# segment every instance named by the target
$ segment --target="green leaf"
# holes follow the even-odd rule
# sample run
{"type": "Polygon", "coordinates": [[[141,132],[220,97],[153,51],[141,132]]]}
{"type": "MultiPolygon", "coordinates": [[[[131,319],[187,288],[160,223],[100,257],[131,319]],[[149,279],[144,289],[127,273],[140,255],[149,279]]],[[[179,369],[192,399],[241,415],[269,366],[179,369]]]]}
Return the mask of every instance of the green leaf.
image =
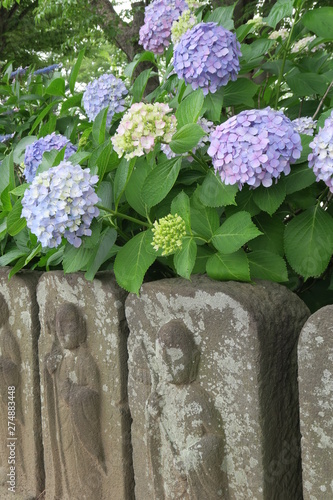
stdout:
{"type": "Polygon", "coordinates": [[[96,117],[93,124],[92,131],[93,140],[96,145],[99,145],[105,142],[106,126],[108,107],[105,107],[107,108],[101,110],[96,117]]]}
{"type": "Polygon", "coordinates": [[[302,97],[308,96],[314,94],[323,95],[327,88],[327,79],[325,76],[314,73],[297,73],[286,77],[286,81],[289,86],[296,96],[302,97]]]}
{"type": "MultiPolygon", "coordinates": [[[[318,131],[322,128],[324,127],[326,119],[331,116],[332,112],[333,112],[333,108],[332,108],[322,113],[318,119],[317,123],[317,127],[316,127],[318,131]]],[[[310,137],[310,143],[313,139],[313,137],[310,137]]]]}
{"type": "Polygon", "coordinates": [[[117,169],[114,181],[114,199],[116,207],[117,207],[120,201],[128,182],[130,178],[136,162],[136,158],[134,158],[129,161],[128,162],[124,157],[117,168],[117,169]]]}
{"type": "Polygon", "coordinates": [[[271,217],[266,213],[262,213],[258,216],[253,219],[255,223],[258,228],[263,234],[252,240],[248,245],[253,250],[263,250],[278,254],[282,256],[284,255],[284,246],[283,242],[285,226],[280,218],[276,216],[271,217]]]}
{"type": "Polygon", "coordinates": [[[270,214],[271,215],[277,210],[284,200],[286,196],[286,190],[284,182],[284,179],[280,179],[277,183],[267,188],[262,185],[255,189],[253,195],[253,199],[260,209],[270,214]]]}
{"type": "Polygon", "coordinates": [[[235,4],[229,6],[219,7],[213,10],[213,12],[207,14],[204,18],[205,22],[215,22],[223,27],[228,30],[232,30],[234,28],[234,24],[232,19],[233,15],[233,12],[237,2],[233,3],[235,4]]]}
{"type": "Polygon", "coordinates": [[[283,258],[275,253],[260,250],[249,253],[247,256],[249,262],[251,278],[254,279],[263,279],[276,282],[284,282],[288,281],[288,274],[286,264],[283,258]]]}
{"type": "MultiPolygon", "coordinates": [[[[302,146],[302,149],[300,158],[296,160],[295,165],[302,163],[307,162],[309,153],[312,152],[311,148],[309,147],[309,143],[313,141],[313,137],[305,134],[300,134],[302,146]]],[[[291,170],[295,167],[291,166],[291,170]]],[[[290,174],[286,177],[286,179],[288,178],[290,174]]]]}
{"type": "Polygon", "coordinates": [[[152,231],[150,230],[139,233],[130,240],[121,248],[117,254],[114,265],[114,271],[117,282],[121,287],[130,292],[138,294],[146,272],[156,259],[156,255],[152,254],[152,231]]]}
{"type": "Polygon", "coordinates": [[[135,102],[140,102],[142,99],[144,92],[152,71],[152,67],[141,72],[137,78],[135,80],[132,88],[133,100],[135,102]]]}
{"type": "Polygon", "coordinates": [[[295,165],[291,166],[291,171],[289,175],[285,177],[286,194],[292,194],[301,190],[313,184],[316,180],[315,174],[311,168],[309,168],[308,163],[304,163],[300,165],[295,165]]]}
{"type": "Polygon", "coordinates": [[[257,215],[260,211],[259,207],[254,203],[253,196],[254,190],[249,188],[248,186],[244,186],[241,191],[238,191],[236,195],[236,206],[227,206],[225,210],[227,216],[233,215],[241,210],[248,212],[252,216],[257,215]]]}
{"type": "Polygon", "coordinates": [[[209,93],[205,98],[204,102],[205,114],[208,119],[214,122],[220,122],[221,112],[223,103],[224,89],[222,88],[213,94],[209,93]]]}
{"type": "Polygon", "coordinates": [[[74,107],[80,107],[81,105],[83,93],[81,93],[73,96],[69,97],[64,101],[63,101],[60,114],[61,116],[67,113],[69,109],[73,108],[74,107]]]}
{"type": "Polygon", "coordinates": [[[216,210],[214,208],[206,207],[202,206],[201,208],[191,208],[191,225],[193,233],[209,241],[213,235],[218,228],[220,224],[220,220],[216,210]]]}
{"type": "Polygon", "coordinates": [[[278,23],[283,19],[287,17],[291,17],[293,12],[293,0],[278,0],[273,6],[268,16],[264,18],[264,22],[273,28],[275,28],[278,23]]]}
{"type": "Polygon", "coordinates": [[[74,91],[75,85],[81,64],[84,56],[85,50],[85,48],[84,48],[79,52],[78,57],[72,69],[69,79],[69,88],[71,93],[74,94],[74,91]]]}
{"type": "Polygon", "coordinates": [[[94,250],[90,248],[86,248],[83,244],[78,248],[75,247],[69,243],[67,243],[64,250],[63,259],[63,269],[65,274],[69,273],[73,273],[81,270],[85,270],[88,263],[94,250]]]}
{"type": "Polygon", "coordinates": [[[146,51],[139,55],[135,56],[134,61],[133,61],[127,65],[124,71],[124,75],[127,77],[132,78],[133,73],[137,65],[141,62],[145,61],[149,61],[156,65],[155,56],[152,52],[146,51]]]}
{"type": "Polygon", "coordinates": [[[68,159],[71,163],[75,165],[83,163],[85,161],[90,158],[91,154],[90,152],[86,151],[78,151],[80,152],[73,153],[68,159]]]}
{"type": "Polygon", "coordinates": [[[9,280],[12,277],[19,271],[24,267],[26,258],[25,255],[20,258],[19,259],[12,268],[8,276],[9,280]]]}
{"type": "Polygon", "coordinates": [[[85,278],[92,281],[96,273],[101,266],[109,257],[112,252],[113,254],[113,246],[117,238],[117,232],[113,228],[107,227],[102,233],[99,240],[98,244],[95,249],[87,265],[87,271],[85,274],[85,278]]]}
{"type": "Polygon", "coordinates": [[[148,174],[151,169],[146,160],[146,158],[139,158],[137,161],[136,166],[129,180],[125,190],[125,195],[128,203],[136,212],[145,217],[146,215],[146,206],[145,201],[141,195],[144,184],[145,186],[145,181],[148,174]]]}
{"type": "Polygon", "coordinates": [[[241,104],[253,106],[253,97],[256,93],[259,87],[259,86],[252,81],[246,78],[240,78],[235,81],[231,81],[224,87],[223,98],[223,103],[224,107],[233,106],[241,104]]]}
{"type": "Polygon", "coordinates": [[[22,206],[21,200],[20,199],[16,201],[12,210],[8,215],[7,222],[7,230],[9,235],[13,236],[19,233],[26,225],[26,220],[25,218],[21,218],[22,206]]]}
{"type": "Polygon", "coordinates": [[[316,277],[324,272],[330,260],[333,250],[333,218],[318,205],[307,210],[301,214],[293,218],[288,224],[285,230],[285,237],[284,239],[286,256],[290,265],[295,271],[306,279],[310,277],[316,277]]]}
{"type": "Polygon", "coordinates": [[[274,40],[266,39],[260,39],[256,40],[249,45],[247,44],[241,44],[242,58],[248,63],[251,61],[255,61],[261,58],[267,54],[274,43],[274,40]]]}
{"type": "Polygon", "coordinates": [[[313,32],[318,36],[329,40],[333,40],[333,7],[323,7],[320,8],[309,10],[302,16],[302,21],[303,25],[313,32]]]}
{"type": "Polygon", "coordinates": [[[149,209],[162,201],[172,188],[177,178],[181,165],[181,158],[173,158],[173,159],[165,161],[159,164],[150,172],[146,178],[142,193],[142,198],[147,205],[149,209]]]}
{"type": "Polygon", "coordinates": [[[98,168],[98,171],[99,183],[103,180],[104,176],[107,171],[109,163],[109,161],[112,151],[112,144],[110,140],[108,140],[104,142],[106,143],[101,144],[98,149],[99,149],[98,155],[95,156],[94,160],[98,168]]]}
{"type": "Polygon", "coordinates": [[[14,168],[13,156],[13,152],[12,152],[4,158],[0,166],[0,195],[8,186],[10,190],[14,189],[15,185],[14,168]]]}
{"type": "Polygon", "coordinates": [[[236,281],[250,281],[250,275],[248,261],[245,253],[242,249],[229,255],[225,255],[218,253],[215,254],[207,260],[206,269],[208,276],[216,280],[225,281],[231,280],[236,281]]]}
{"type": "Polygon", "coordinates": [[[52,265],[54,267],[58,265],[62,262],[65,246],[62,246],[61,248],[54,253],[47,259],[46,266],[45,266],[47,271],[49,271],[49,269],[52,265]]]}
{"type": "Polygon", "coordinates": [[[209,170],[202,184],[199,189],[199,194],[200,200],[205,206],[212,207],[218,207],[230,205],[235,203],[235,197],[238,190],[238,185],[227,185],[221,182],[220,178],[216,174],[209,170]]]}
{"type": "Polygon", "coordinates": [[[38,116],[35,121],[31,127],[28,135],[32,135],[33,131],[36,129],[39,124],[51,110],[53,108],[58,105],[58,101],[54,101],[47,106],[43,110],[38,116]]]}
{"type": "Polygon", "coordinates": [[[174,265],[178,274],[179,275],[186,279],[190,279],[191,274],[195,263],[197,251],[197,246],[193,239],[194,238],[184,238],[183,241],[181,250],[177,252],[174,256],[174,265]]]}
{"type": "Polygon", "coordinates": [[[8,212],[12,210],[12,206],[11,199],[9,192],[9,186],[8,186],[2,191],[1,195],[0,199],[1,199],[2,208],[4,212],[8,212]]]}
{"type": "Polygon", "coordinates": [[[37,140],[37,138],[38,137],[29,135],[20,140],[18,144],[15,147],[13,153],[13,159],[14,163],[18,164],[22,164],[20,163],[23,162],[25,150],[28,145],[31,144],[37,140]]]}
{"type": "Polygon", "coordinates": [[[24,264],[24,266],[28,264],[31,260],[41,252],[42,246],[40,242],[30,253],[26,258],[24,264]]]}
{"type": "Polygon", "coordinates": [[[51,82],[46,89],[45,92],[46,95],[59,96],[65,97],[65,80],[61,77],[60,77],[51,81],[51,82]]]}
{"type": "Polygon", "coordinates": [[[48,170],[54,166],[57,166],[64,159],[65,149],[66,151],[66,146],[59,151],[56,149],[54,149],[50,151],[45,151],[43,154],[42,161],[37,168],[36,172],[36,176],[37,175],[48,170]]]}
{"type": "Polygon", "coordinates": [[[261,234],[261,233],[252,221],[249,213],[241,211],[228,218],[215,232],[212,238],[212,242],[215,248],[220,252],[224,254],[229,254],[236,251],[247,242],[261,234]]]}
{"type": "Polygon", "coordinates": [[[177,128],[179,129],[187,124],[196,123],[200,115],[200,113],[204,103],[204,98],[203,94],[202,89],[198,89],[187,96],[180,104],[176,112],[177,124],[177,128]]]}
{"type": "Polygon", "coordinates": [[[190,151],[197,145],[199,141],[205,134],[205,133],[199,125],[195,124],[187,124],[182,127],[174,134],[170,143],[170,147],[173,152],[177,154],[181,154],[190,151]]]}
{"type": "Polygon", "coordinates": [[[1,256],[0,259],[0,265],[1,267],[6,266],[10,264],[15,260],[21,257],[26,255],[26,252],[23,251],[19,249],[14,249],[1,256]]]}
{"type": "Polygon", "coordinates": [[[110,209],[112,209],[113,202],[112,193],[112,187],[111,183],[106,181],[102,181],[99,185],[97,190],[96,193],[98,197],[99,197],[101,201],[99,203],[104,207],[110,209]]]}
{"type": "Polygon", "coordinates": [[[186,231],[191,232],[190,207],[190,199],[184,191],[181,191],[174,199],[171,204],[171,215],[179,215],[185,222],[186,227],[186,231]]]}

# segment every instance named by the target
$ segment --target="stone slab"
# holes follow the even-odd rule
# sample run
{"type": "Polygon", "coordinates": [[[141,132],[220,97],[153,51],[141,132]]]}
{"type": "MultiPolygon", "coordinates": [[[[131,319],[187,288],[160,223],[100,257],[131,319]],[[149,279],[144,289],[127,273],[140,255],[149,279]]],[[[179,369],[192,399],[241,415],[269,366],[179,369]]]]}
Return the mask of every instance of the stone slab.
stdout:
{"type": "Polygon", "coordinates": [[[300,417],[302,440],[303,495],[305,500],[327,500],[333,498],[333,306],[330,305],[322,308],[310,317],[302,330],[298,346],[299,376],[300,417]]]}
{"type": "Polygon", "coordinates": [[[40,273],[27,271],[18,274],[8,280],[9,268],[0,268],[0,409],[1,413],[0,436],[1,441],[0,450],[0,499],[5,500],[14,498],[18,500],[32,500],[39,496],[44,488],[44,475],[41,424],[39,378],[38,357],[37,353],[39,332],[38,310],[36,298],[36,286],[40,273]],[[13,480],[15,492],[7,490],[12,484],[7,480],[13,480]],[[15,387],[15,391],[7,391],[10,386],[15,387]],[[13,411],[15,405],[15,416],[13,411]]]}
{"type": "Polygon", "coordinates": [[[297,378],[297,342],[300,331],[309,315],[308,309],[298,297],[284,287],[274,283],[260,282],[253,284],[214,281],[204,276],[194,277],[191,282],[178,278],[146,283],[141,288],[140,297],[130,294],[126,301],[126,315],[129,326],[129,401],[132,418],[132,436],[136,499],[207,499],[296,500],[302,498],[297,378]]]}
{"type": "Polygon", "coordinates": [[[39,355],[41,378],[42,416],[46,485],[46,500],[90,500],[94,498],[101,500],[127,500],[133,498],[133,476],[130,437],[130,418],[127,401],[127,355],[126,344],[128,331],[124,319],[124,305],[125,293],[117,286],[111,273],[99,273],[92,282],[88,282],[81,273],[65,275],[61,272],[50,272],[43,275],[38,285],[37,297],[40,308],[41,335],[39,343],[39,355]]]}

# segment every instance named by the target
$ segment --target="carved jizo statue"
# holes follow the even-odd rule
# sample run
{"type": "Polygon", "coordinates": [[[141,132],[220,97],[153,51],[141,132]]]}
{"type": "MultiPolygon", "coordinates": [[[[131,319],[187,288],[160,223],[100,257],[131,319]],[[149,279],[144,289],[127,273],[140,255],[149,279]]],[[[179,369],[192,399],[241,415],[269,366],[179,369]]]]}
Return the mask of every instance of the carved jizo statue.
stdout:
{"type": "Polygon", "coordinates": [[[172,320],[160,329],[156,342],[156,365],[154,378],[159,377],[147,402],[146,414],[147,424],[147,439],[149,451],[150,464],[154,480],[155,499],[209,500],[228,499],[227,476],[222,467],[224,459],[224,435],[221,417],[207,393],[201,386],[197,378],[199,366],[200,353],[191,333],[181,320],[172,320]]]}
{"type": "Polygon", "coordinates": [[[95,362],[88,349],[86,342],[87,335],[84,319],[80,311],[74,304],[64,303],[56,310],[54,323],[55,333],[55,338],[51,351],[45,358],[45,381],[49,426],[55,481],[55,500],[102,498],[102,477],[105,472],[104,456],[101,438],[100,419],[100,402],[99,373],[95,362]]]}

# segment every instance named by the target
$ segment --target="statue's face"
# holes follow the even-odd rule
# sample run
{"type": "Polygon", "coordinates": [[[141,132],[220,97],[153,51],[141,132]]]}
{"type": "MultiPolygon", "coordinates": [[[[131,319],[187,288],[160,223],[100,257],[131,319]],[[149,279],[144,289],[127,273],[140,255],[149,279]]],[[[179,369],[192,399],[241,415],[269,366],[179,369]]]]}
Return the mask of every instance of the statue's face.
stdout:
{"type": "Polygon", "coordinates": [[[83,326],[78,315],[75,310],[67,310],[66,315],[62,317],[58,317],[56,323],[57,334],[60,342],[63,347],[67,349],[74,349],[80,345],[80,338],[81,334],[80,330],[83,326]]]}
{"type": "Polygon", "coordinates": [[[176,385],[190,383],[191,379],[191,374],[193,363],[193,359],[192,352],[186,352],[180,347],[167,346],[158,341],[157,340],[156,349],[156,354],[159,365],[161,378],[165,381],[176,385]]]}

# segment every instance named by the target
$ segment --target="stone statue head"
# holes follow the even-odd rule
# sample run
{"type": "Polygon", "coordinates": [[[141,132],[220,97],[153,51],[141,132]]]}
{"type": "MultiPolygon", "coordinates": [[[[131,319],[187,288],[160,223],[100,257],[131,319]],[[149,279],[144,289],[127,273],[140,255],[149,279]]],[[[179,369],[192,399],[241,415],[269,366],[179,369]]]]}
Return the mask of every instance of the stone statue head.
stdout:
{"type": "Polygon", "coordinates": [[[63,348],[70,349],[75,349],[85,342],[87,334],[84,320],[78,307],[71,303],[64,303],[56,310],[55,321],[56,332],[59,340],[63,348]]]}
{"type": "Polygon", "coordinates": [[[9,319],[9,311],[7,303],[3,295],[0,292],[0,327],[4,325],[9,319]]]}
{"type": "Polygon", "coordinates": [[[188,384],[195,380],[197,375],[200,357],[200,352],[194,341],[192,334],[181,320],[172,320],[162,326],[158,333],[156,344],[156,352],[158,361],[162,363],[162,376],[166,381],[176,385],[188,384]]]}

